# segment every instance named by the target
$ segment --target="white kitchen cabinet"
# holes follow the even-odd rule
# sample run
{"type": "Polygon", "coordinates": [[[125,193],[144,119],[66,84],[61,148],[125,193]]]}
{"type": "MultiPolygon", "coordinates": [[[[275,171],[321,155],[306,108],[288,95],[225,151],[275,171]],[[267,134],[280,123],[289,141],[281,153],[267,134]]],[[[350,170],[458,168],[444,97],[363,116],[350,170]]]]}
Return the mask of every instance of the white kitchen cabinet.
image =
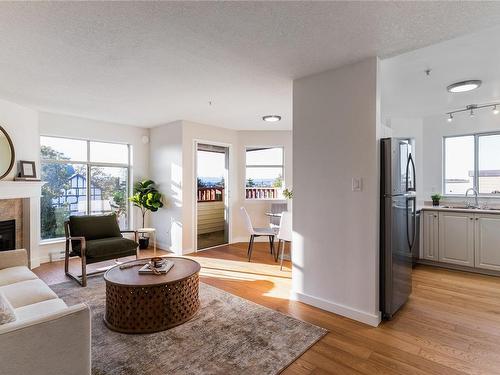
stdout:
{"type": "Polygon", "coordinates": [[[422,213],[422,258],[424,259],[438,261],[439,232],[439,220],[437,211],[433,211],[423,210],[422,213]]]}
{"type": "Polygon", "coordinates": [[[453,212],[439,212],[439,245],[438,258],[440,262],[450,263],[465,266],[474,267],[474,248],[475,216],[473,213],[453,212]]]}
{"type": "Polygon", "coordinates": [[[475,225],[475,267],[484,269],[500,271],[500,215],[496,214],[476,214],[474,219],[475,225]]]}

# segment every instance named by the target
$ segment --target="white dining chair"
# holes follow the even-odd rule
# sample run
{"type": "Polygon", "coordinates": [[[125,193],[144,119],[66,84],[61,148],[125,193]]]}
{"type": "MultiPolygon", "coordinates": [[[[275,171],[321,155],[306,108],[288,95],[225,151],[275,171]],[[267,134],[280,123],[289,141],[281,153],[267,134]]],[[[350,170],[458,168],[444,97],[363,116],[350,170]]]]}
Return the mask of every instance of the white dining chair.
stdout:
{"type": "Polygon", "coordinates": [[[277,237],[278,237],[278,252],[280,252],[279,258],[281,259],[280,264],[280,269],[282,271],[284,254],[286,242],[292,242],[292,216],[291,212],[285,211],[282,212],[279,230],[277,237]]]}
{"type": "Polygon", "coordinates": [[[248,231],[250,235],[250,239],[248,248],[247,253],[248,257],[248,261],[250,262],[253,249],[254,240],[256,237],[267,236],[269,239],[270,247],[270,251],[276,262],[277,260],[277,251],[275,255],[274,246],[274,240],[276,233],[272,228],[255,228],[252,223],[251,219],[245,207],[241,207],[240,211],[245,222],[248,231]]]}

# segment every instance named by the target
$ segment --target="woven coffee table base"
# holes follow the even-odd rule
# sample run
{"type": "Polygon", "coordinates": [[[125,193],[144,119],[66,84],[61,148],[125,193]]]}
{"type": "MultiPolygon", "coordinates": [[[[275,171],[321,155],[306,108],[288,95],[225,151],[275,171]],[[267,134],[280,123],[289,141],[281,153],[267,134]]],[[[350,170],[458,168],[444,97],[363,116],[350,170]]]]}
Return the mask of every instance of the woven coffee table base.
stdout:
{"type": "Polygon", "coordinates": [[[151,286],[124,286],[106,283],[106,311],[104,321],[108,328],[115,331],[126,333],[151,333],[165,330],[181,324],[192,318],[200,307],[199,296],[199,277],[197,273],[185,279],[167,284],[151,286]]]}

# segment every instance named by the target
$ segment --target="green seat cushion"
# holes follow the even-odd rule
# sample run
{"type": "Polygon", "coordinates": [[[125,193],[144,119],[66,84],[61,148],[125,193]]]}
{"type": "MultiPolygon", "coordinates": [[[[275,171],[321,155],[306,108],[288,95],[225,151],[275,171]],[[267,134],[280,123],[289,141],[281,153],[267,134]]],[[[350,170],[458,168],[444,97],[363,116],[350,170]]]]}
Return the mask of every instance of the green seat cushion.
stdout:
{"type": "MultiPolygon", "coordinates": [[[[118,258],[128,256],[135,255],[138,244],[134,241],[123,237],[113,237],[101,239],[91,240],[86,242],[86,257],[90,260],[98,261],[118,258]]],[[[81,249],[79,244],[73,248],[73,252],[81,256],[81,249]]]]}
{"type": "Polygon", "coordinates": [[[72,237],[84,237],[88,241],[113,237],[122,237],[115,213],[110,215],[93,215],[81,216],[70,216],[69,223],[70,233],[72,237]]]}

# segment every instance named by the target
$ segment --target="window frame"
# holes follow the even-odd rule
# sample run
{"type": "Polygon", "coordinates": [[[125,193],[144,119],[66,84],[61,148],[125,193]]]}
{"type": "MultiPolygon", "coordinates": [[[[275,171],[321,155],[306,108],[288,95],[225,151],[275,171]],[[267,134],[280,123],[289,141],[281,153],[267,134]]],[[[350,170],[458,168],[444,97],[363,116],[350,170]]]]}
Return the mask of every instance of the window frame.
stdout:
{"type": "Polygon", "coordinates": [[[247,198],[246,193],[247,172],[247,168],[281,168],[282,172],[282,180],[283,184],[282,188],[284,189],[286,179],[285,172],[285,145],[245,145],[245,175],[243,189],[244,193],[245,201],[280,201],[285,199],[283,197],[271,198],[247,198]],[[277,148],[281,149],[282,159],[282,164],[272,165],[247,165],[247,153],[249,149],[257,149],[255,148],[266,149],[270,149],[277,148]]]}
{"type": "MultiPolygon", "coordinates": [[[[132,188],[133,177],[132,174],[132,145],[127,143],[113,142],[84,138],[67,137],[61,136],[56,136],[45,134],[40,134],[40,140],[42,137],[55,138],[67,140],[73,140],[86,142],[86,161],[74,160],[66,160],[44,159],[40,157],[40,166],[45,163],[56,164],[79,164],[85,166],[86,174],[86,184],[85,188],[87,193],[86,210],[86,215],[91,212],[92,199],[89,198],[92,196],[91,189],[91,171],[92,167],[108,167],[127,168],[127,197],[129,196],[132,188]],[[123,145],[127,146],[127,163],[92,162],[90,160],[90,146],[91,142],[114,144],[123,145]]],[[[127,200],[127,227],[123,230],[130,230],[133,226],[133,211],[132,203],[127,200]]],[[[41,244],[61,241],[64,237],[41,239],[41,232],[39,240],[41,244]]]]}
{"type": "Polygon", "coordinates": [[[477,191],[478,197],[493,198],[500,198],[500,194],[488,194],[479,192],[479,138],[486,136],[491,136],[500,135],[500,131],[488,131],[490,132],[466,133],[465,134],[449,135],[443,136],[442,145],[442,191],[444,197],[464,197],[464,194],[447,194],[445,189],[446,185],[446,139],[454,138],[467,137],[474,136],[474,175],[472,187],[477,191]]]}

